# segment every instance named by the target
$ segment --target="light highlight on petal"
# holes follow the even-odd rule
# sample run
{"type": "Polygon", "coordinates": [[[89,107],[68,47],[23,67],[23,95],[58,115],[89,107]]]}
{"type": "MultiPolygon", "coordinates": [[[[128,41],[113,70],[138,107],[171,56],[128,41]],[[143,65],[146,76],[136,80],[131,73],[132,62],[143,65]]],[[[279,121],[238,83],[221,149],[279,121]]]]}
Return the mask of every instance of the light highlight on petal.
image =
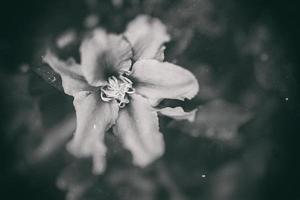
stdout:
{"type": "Polygon", "coordinates": [[[183,68],[173,64],[166,62],[161,62],[151,59],[137,61],[134,65],[132,75],[137,81],[136,88],[137,93],[138,93],[149,98],[154,105],[156,105],[163,99],[175,99],[184,100],[185,98],[190,99],[194,97],[197,93],[199,89],[198,82],[193,74],[187,70],[183,68]]]}
{"type": "Polygon", "coordinates": [[[196,114],[197,110],[198,109],[191,110],[193,111],[185,112],[182,107],[177,107],[173,108],[169,107],[165,107],[167,108],[158,109],[158,112],[163,115],[170,117],[177,120],[187,120],[191,122],[193,122],[195,119],[196,114]]]}
{"type": "Polygon", "coordinates": [[[105,168],[106,159],[105,157],[106,151],[106,147],[104,143],[104,135],[107,130],[114,124],[118,114],[118,108],[117,104],[113,103],[105,103],[100,100],[100,93],[84,92],[80,92],[75,96],[74,101],[75,111],[76,109],[77,125],[76,130],[72,139],[68,145],[68,150],[76,156],[81,157],[93,157],[94,171],[96,174],[102,173],[105,168]]]}
{"type": "Polygon", "coordinates": [[[127,28],[124,34],[128,39],[133,46],[134,54],[134,60],[143,59],[155,59],[163,61],[164,57],[164,48],[165,50],[164,44],[170,41],[170,37],[164,24],[158,19],[149,17],[145,15],[140,15],[128,24],[127,28]]]}
{"type": "Polygon", "coordinates": [[[152,108],[147,100],[139,95],[133,94],[132,96],[131,103],[121,110],[114,130],[117,135],[121,140],[126,148],[132,153],[133,157],[133,162],[137,165],[143,167],[147,165],[153,161],[161,156],[164,152],[164,143],[162,134],[159,132],[159,128],[157,112],[152,108]]]}

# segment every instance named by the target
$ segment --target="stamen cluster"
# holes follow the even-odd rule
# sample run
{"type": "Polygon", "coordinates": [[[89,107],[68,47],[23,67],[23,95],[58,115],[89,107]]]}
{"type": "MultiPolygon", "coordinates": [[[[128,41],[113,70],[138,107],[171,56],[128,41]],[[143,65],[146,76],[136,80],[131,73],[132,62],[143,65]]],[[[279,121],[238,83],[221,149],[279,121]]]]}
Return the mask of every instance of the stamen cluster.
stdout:
{"type": "Polygon", "coordinates": [[[106,102],[113,101],[111,100],[116,100],[120,108],[126,107],[124,106],[129,103],[129,95],[133,94],[135,91],[134,87],[133,89],[133,84],[131,80],[123,75],[124,74],[121,74],[117,77],[113,76],[109,77],[106,85],[101,87],[101,99],[106,102]]]}

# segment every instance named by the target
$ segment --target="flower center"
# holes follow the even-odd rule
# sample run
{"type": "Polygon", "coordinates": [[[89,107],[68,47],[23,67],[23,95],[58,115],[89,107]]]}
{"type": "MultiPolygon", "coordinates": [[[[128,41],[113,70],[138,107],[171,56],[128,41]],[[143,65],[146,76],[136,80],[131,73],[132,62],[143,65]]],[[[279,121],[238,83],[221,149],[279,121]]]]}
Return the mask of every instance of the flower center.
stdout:
{"type": "Polygon", "coordinates": [[[109,77],[108,79],[108,83],[104,86],[101,87],[101,99],[106,102],[108,102],[114,99],[115,100],[116,100],[120,108],[123,108],[129,101],[128,97],[129,95],[134,93],[135,91],[134,87],[133,89],[133,84],[131,80],[121,74],[117,78],[114,76],[109,77]]]}

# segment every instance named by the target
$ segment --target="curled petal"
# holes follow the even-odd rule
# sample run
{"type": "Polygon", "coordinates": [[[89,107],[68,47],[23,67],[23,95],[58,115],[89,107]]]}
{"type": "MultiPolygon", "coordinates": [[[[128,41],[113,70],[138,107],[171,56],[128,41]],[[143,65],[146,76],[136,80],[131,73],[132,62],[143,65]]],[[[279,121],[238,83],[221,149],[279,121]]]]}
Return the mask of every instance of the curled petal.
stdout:
{"type": "Polygon", "coordinates": [[[112,34],[107,34],[104,30],[100,29],[95,29],[90,36],[85,38],[80,47],[81,59],[82,70],[85,77],[89,83],[95,86],[99,86],[103,85],[108,77],[106,77],[110,74],[116,73],[120,71],[128,71],[131,66],[132,50],[131,46],[124,36],[112,34]]]}
{"type": "Polygon", "coordinates": [[[165,48],[163,44],[170,41],[170,37],[164,24],[160,20],[146,16],[147,15],[140,15],[128,24],[127,28],[125,32],[125,35],[133,46],[134,54],[134,60],[143,59],[157,59],[161,61],[164,59],[164,50],[165,48]]]}
{"type": "Polygon", "coordinates": [[[118,108],[117,104],[113,103],[105,103],[101,101],[98,93],[86,92],[81,92],[75,95],[74,104],[76,112],[77,120],[77,125],[76,130],[74,136],[68,145],[68,150],[74,155],[80,157],[93,157],[94,173],[101,173],[105,168],[105,160],[106,148],[104,142],[104,135],[106,131],[114,124],[118,114],[118,108]]]}
{"type": "Polygon", "coordinates": [[[137,93],[138,93],[149,98],[154,105],[156,105],[163,99],[177,99],[182,100],[186,98],[189,99],[193,98],[197,93],[199,89],[198,83],[195,77],[192,73],[185,69],[176,65],[166,62],[161,62],[151,59],[146,60],[141,60],[136,62],[133,67],[132,75],[137,82],[136,89],[137,93]]]}
{"type": "Polygon", "coordinates": [[[158,112],[163,115],[173,118],[177,120],[187,120],[191,122],[193,122],[195,119],[196,114],[197,110],[198,109],[195,109],[189,112],[185,112],[181,107],[170,108],[172,107],[167,107],[165,108],[159,109],[158,112]]]}
{"type": "Polygon", "coordinates": [[[133,162],[137,165],[143,167],[147,165],[153,161],[161,156],[164,152],[164,143],[162,134],[159,132],[159,128],[157,112],[153,109],[147,100],[141,96],[134,94],[132,97],[131,102],[125,108],[120,111],[118,119],[114,129],[115,132],[121,140],[126,148],[132,153],[133,157],[133,162]]]}
{"type": "Polygon", "coordinates": [[[72,59],[65,61],[60,60],[58,57],[48,50],[43,58],[43,61],[49,65],[53,70],[61,76],[62,81],[62,85],[65,93],[74,96],[77,92],[84,91],[89,91],[94,89],[86,82],[86,81],[82,73],[79,65],[72,59]]]}

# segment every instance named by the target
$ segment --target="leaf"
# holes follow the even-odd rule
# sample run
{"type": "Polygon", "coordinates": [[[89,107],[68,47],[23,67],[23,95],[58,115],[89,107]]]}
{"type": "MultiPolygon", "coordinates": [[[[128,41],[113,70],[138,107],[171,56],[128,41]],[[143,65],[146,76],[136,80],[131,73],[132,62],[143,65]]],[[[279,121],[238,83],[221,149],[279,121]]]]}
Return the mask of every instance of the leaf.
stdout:
{"type": "Polygon", "coordinates": [[[157,199],[156,195],[158,191],[157,183],[154,177],[146,173],[142,170],[135,168],[116,168],[107,176],[107,182],[112,188],[117,197],[121,200],[133,199],[153,200],[157,199]]]}
{"type": "Polygon", "coordinates": [[[52,86],[59,90],[63,92],[64,91],[62,85],[60,76],[51,69],[51,67],[46,64],[42,64],[37,67],[34,67],[33,70],[35,72],[40,76],[47,82],[52,86]]]}
{"type": "Polygon", "coordinates": [[[229,141],[234,140],[238,131],[239,127],[248,121],[252,116],[251,112],[237,105],[232,104],[220,99],[217,99],[206,104],[198,108],[199,110],[196,116],[194,123],[190,123],[184,122],[178,124],[178,122],[176,123],[181,130],[195,137],[199,136],[221,140],[225,141],[229,141]]]}
{"type": "Polygon", "coordinates": [[[76,159],[76,160],[72,162],[64,169],[60,175],[57,180],[57,186],[61,189],[66,191],[66,195],[65,199],[68,200],[78,200],[83,199],[84,196],[88,191],[95,183],[97,179],[97,177],[92,174],[91,171],[91,162],[87,162],[87,160],[85,159],[76,159]]]}
{"type": "Polygon", "coordinates": [[[33,150],[33,152],[30,152],[30,156],[33,162],[40,162],[45,160],[49,158],[52,154],[57,153],[60,149],[61,151],[66,142],[71,136],[75,130],[76,126],[76,120],[75,115],[71,114],[73,115],[68,116],[63,120],[55,126],[50,129],[48,129],[44,130],[42,139],[38,145],[33,150]]]}
{"type": "Polygon", "coordinates": [[[174,4],[174,7],[166,12],[166,18],[170,27],[173,29],[174,27],[179,33],[189,28],[193,27],[202,34],[212,37],[220,35],[225,32],[226,22],[226,18],[220,16],[220,13],[224,15],[223,10],[226,9],[226,4],[218,3],[222,5],[222,11],[219,9],[217,9],[218,4],[216,1],[206,0],[197,0],[199,1],[191,0],[186,0],[176,4],[174,4]]]}

